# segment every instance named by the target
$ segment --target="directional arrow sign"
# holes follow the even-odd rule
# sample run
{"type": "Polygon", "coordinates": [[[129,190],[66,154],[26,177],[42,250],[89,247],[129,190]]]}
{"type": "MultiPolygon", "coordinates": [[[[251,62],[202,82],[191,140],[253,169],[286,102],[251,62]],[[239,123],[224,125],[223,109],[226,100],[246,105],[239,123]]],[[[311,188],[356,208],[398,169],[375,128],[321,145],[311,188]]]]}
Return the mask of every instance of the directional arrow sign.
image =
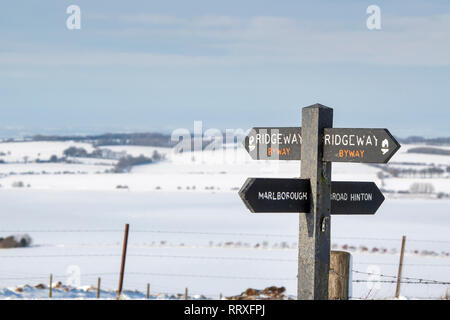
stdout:
{"type": "Polygon", "coordinates": [[[310,208],[310,204],[309,200],[311,191],[309,180],[301,179],[287,179],[255,178],[248,178],[239,192],[241,198],[251,212],[307,212],[310,208]]]}
{"type": "Polygon", "coordinates": [[[330,196],[331,200],[331,214],[335,215],[342,214],[358,214],[369,215],[374,214],[383,202],[385,198],[374,182],[337,182],[333,181],[331,185],[331,192],[330,196]]]}
{"type": "MultiPolygon", "coordinates": [[[[255,178],[248,178],[239,192],[241,198],[251,212],[309,212],[311,192],[309,180],[305,179],[287,179],[255,178]]],[[[342,214],[363,214],[367,215],[375,213],[384,200],[384,197],[374,182],[332,182],[331,189],[331,214],[335,215],[342,214]]]]}
{"type": "MultiPolygon", "coordinates": [[[[342,162],[381,163],[387,163],[390,159],[399,149],[400,145],[387,129],[366,129],[344,128],[326,128],[324,134],[324,146],[323,161],[342,162]]],[[[301,146],[302,140],[300,127],[274,127],[272,128],[253,128],[244,140],[244,144],[245,148],[252,158],[256,160],[301,160],[301,146]]]]}
{"type": "Polygon", "coordinates": [[[301,135],[301,128],[295,127],[282,127],[260,128],[258,127],[251,130],[243,142],[246,150],[254,160],[300,160],[301,144],[302,140],[301,135]]]}
{"type": "Polygon", "coordinates": [[[392,156],[399,150],[400,145],[387,129],[364,129],[342,128],[330,128],[324,130],[324,148],[323,161],[342,162],[384,163],[387,163],[392,156]]]}

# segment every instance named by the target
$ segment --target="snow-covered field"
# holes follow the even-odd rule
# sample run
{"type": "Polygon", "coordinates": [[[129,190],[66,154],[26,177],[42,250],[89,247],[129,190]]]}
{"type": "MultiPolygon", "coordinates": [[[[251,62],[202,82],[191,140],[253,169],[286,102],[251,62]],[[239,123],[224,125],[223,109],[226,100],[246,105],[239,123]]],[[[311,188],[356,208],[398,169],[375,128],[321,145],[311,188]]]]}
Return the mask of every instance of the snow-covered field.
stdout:
{"type": "MultiPolygon", "coordinates": [[[[124,223],[130,223],[130,234],[125,281],[126,296],[133,299],[144,299],[147,283],[151,284],[152,298],[167,299],[189,287],[189,296],[217,298],[221,292],[224,296],[238,294],[249,287],[285,286],[289,295],[295,296],[296,292],[298,214],[250,214],[236,193],[247,177],[299,177],[300,162],[259,162],[250,160],[242,148],[229,148],[228,152],[208,151],[201,153],[174,154],[170,149],[132,146],[101,147],[118,152],[124,151],[134,156],[151,156],[155,150],[166,155],[167,160],[159,163],[136,166],[128,173],[116,174],[104,172],[113,168],[117,161],[108,159],[77,158],[75,163],[35,163],[36,159],[47,160],[53,155],[60,157],[69,146],[83,147],[91,153],[92,145],[69,142],[0,143],[1,157],[6,163],[0,164],[1,238],[13,234],[28,233],[33,239],[33,247],[17,249],[0,249],[0,298],[46,298],[48,290],[25,287],[17,291],[17,286],[47,284],[51,272],[55,282],[75,283],[78,289],[69,290],[55,289],[54,298],[95,298],[95,290],[82,290],[96,285],[98,276],[102,278],[102,298],[113,298],[117,286],[124,223]],[[19,181],[23,183],[21,188],[16,187],[19,181]]],[[[390,194],[375,216],[332,216],[332,243],[335,249],[345,248],[353,254],[353,298],[390,298],[395,292],[395,278],[388,277],[397,275],[401,235],[407,235],[404,277],[450,282],[450,200],[415,194],[390,194]]],[[[335,163],[333,167],[333,180],[373,181],[389,190],[408,190],[412,183],[433,183],[436,192],[450,193],[450,179],[446,176],[431,179],[409,178],[379,178],[379,168],[362,164],[335,163]]],[[[403,279],[401,295],[411,298],[436,298],[444,296],[450,284],[417,284],[415,280],[403,279]]],[[[450,164],[449,156],[407,154],[404,148],[390,162],[424,163],[444,166],[450,164]]]]}

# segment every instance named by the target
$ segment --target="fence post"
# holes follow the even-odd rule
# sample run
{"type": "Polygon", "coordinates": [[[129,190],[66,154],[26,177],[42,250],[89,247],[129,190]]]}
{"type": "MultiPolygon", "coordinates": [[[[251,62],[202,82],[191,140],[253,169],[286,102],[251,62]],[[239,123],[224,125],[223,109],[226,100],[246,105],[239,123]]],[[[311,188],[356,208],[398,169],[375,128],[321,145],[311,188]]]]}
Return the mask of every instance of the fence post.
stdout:
{"type": "Polygon", "coordinates": [[[147,283],[147,288],[146,299],[149,300],[150,298],[150,285],[151,284],[147,283]]]}
{"type": "Polygon", "coordinates": [[[49,297],[51,300],[52,296],[52,282],[53,278],[52,274],[50,274],[49,285],[49,297]]]}
{"type": "Polygon", "coordinates": [[[185,289],[184,300],[188,300],[188,288],[186,287],[185,289]]]}
{"type": "Polygon", "coordinates": [[[351,287],[350,277],[351,271],[351,254],[347,252],[343,251],[331,251],[330,260],[329,287],[329,300],[348,300],[351,287]]]}
{"type": "Polygon", "coordinates": [[[97,299],[101,298],[100,297],[100,293],[101,279],[102,278],[98,277],[97,292],[97,299]]]}
{"type": "Polygon", "coordinates": [[[403,236],[402,239],[402,243],[400,256],[399,267],[398,272],[396,289],[395,298],[399,298],[400,292],[401,281],[402,271],[403,262],[405,246],[406,238],[406,236],[403,236]]]}
{"type": "Polygon", "coordinates": [[[127,247],[129,228],[129,224],[125,224],[125,228],[123,244],[122,257],[121,262],[121,266],[119,280],[119,284],[118,291],[116,299],[119,301],[123,286],[123,282],[125,266],[127,247]]]}

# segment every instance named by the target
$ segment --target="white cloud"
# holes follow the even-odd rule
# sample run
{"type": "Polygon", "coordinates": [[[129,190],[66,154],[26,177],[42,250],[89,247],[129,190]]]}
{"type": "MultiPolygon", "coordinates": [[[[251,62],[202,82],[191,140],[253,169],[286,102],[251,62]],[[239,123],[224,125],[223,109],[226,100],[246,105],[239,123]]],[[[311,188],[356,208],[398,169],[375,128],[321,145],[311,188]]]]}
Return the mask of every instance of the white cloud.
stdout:
{"type": "Polygon", "coordinates": [[[198,17],[192,20],[192,24],[193,26],[209,28],[207,27],[234,27],[239,26],[242,24],[242,20],[240,19],[228,16],[220,16],[206,15],[208,16],[204,16],[198,17]]]}
{"type": "Polygon", "coordinates": [[[97,51],[95,52],[69,52],[35,53],[36,54],[22,53],[0,53],[0,65],[43,66],[53,67],[68,66],[85,66],[89,67],[100,66],[129,66],[152,67],[168,65],[173,66],[188,66],[209,65],[228,64],[227,58],[221,57],[197,56],[186,56],[178,54],[159,54],[126,52],[117,52],[97,51]]]}
{"type": "Polygon", "coordinates": [[[131,65],[140,66],[187,65],[229,65],[267,63],[329,63],[338,62],[417,66],[450,66],[450,15],[438,15],[430,17],[384,17],[381,31],[369,31],[362,22],[360,29],[356,30],[336,26],[330,21],[315,22],[300,22],[292,18],[280,17],[252,17],[247,19],[224,16],[203,16],[190,19],[181,19],[173,16],[140,14],[120,17],[123,22],[137,22],[146,24],[130,28],[126,26],[120,30],[106,30],[98,31],[97,35],[104,37],[112,37],[119,41],[122,36],[129,41],[134,38],[138,41],[142,39],[162,38],[185,51],[182,41],[188,41],[197,48],[196,52],[202,52],[202,49],[218,49],[222,55],[209,56],[204,54],[172,54],[168,48],[165,53],[162,46],[159,53],[149,52],[123,52],[119,53],[103,51],[100,47],[94,51],[75,53],[62,51],[36,54],[28,53],[0,53],[0,64],[43,65],[131,65]]]}
{"type": "Polygon", "coordinates": [[[124,22],[131,23],[149,24],[154,25],[178,25],[182,24],[187,20],[168,15],[154,14],[133,14],[131,15],[123,15],[119,17],[119,20],[124,22]]]}

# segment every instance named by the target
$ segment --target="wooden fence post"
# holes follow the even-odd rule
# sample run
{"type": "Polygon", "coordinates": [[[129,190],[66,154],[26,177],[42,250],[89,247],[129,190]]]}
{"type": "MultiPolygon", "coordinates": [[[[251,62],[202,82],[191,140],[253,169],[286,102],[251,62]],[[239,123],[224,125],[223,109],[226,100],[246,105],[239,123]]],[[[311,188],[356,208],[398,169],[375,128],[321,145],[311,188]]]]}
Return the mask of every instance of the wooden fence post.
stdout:
{"type": "Polygon", "coordinates": [[[49,297],[51,300],[52,296],[52,282],[53,278],[52,274],[50,274],[49,285],[49,297]]]}
{"type": "Polygon", "coordinates": [[[100,291],[101,283],[101,279],[102,278],[98,277],[97,290],[97,299],[101,298],[100,297],[100,291]]]}
{"type": "Polygon", "coordinates": [[[329,300],[348,300],[351,289],[351,254],[347,252],[343,251],[331,251],[330,262],[329,285],[328,289],[329,295],[329,300]]]}
{"type": "Polygon", "coordinates": [[[129,228],[129,224],[126,224],[125,227],[124,237],[123,244],[120,273],[119,280],[119,286],[117,295],[116,299],[119,301],[123,286],[123,282],[125,266],[127,247],[129,228]]]}
{"type": "Polygon", "coordinates": [[[188,288],[186,287],[185,289],[184,300],[188,300],[188,288]]]}
{"type": "Polygon", "coordinates": [[[147,288],[146,299],[149,300],[150,298],[150,285],[151,284],[147,283],[147,288]]]}
{"type": "Polygon", "coordinates": [[[395,298],[399,298],[400,292],[401,281],[402,271],[403,262],[405,246],[406,239],[406,235],[402,237],[402,242],[401,249],[399,265],[398,272],[396,289],[395,298]]]}

